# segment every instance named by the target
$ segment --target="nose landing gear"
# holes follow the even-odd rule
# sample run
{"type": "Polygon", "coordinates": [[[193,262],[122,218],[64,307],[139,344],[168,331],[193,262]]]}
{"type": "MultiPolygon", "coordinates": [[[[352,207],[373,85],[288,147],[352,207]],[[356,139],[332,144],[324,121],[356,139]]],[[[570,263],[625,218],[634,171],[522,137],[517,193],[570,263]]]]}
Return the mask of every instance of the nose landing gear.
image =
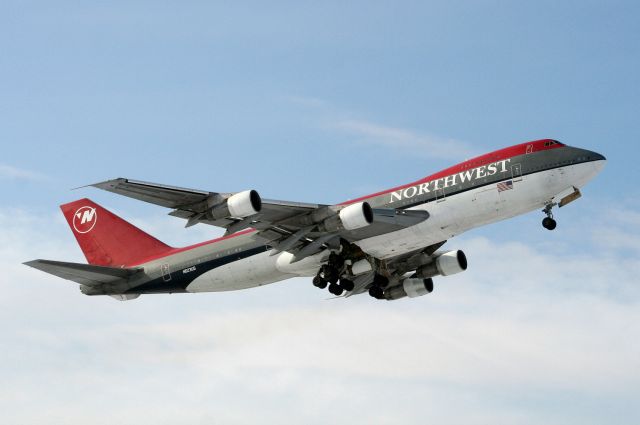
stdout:
{"type": "Polygon", "coordinates": [[[554,203],[550,203],[545,206],[545,208],[543,211],[547,216],[542,221],[542,225],[545,229],[550,230],[554,230],[557,226],[557,222],[553,219],[552,209],[555,204],[554,203]]]}
{"type": "Polygon", "coordinates": [[[557,226],[557,222],[551,217],[545,217],[542,222],[543,227],[547,229],[548,230],[554,230],[557,226]]]}

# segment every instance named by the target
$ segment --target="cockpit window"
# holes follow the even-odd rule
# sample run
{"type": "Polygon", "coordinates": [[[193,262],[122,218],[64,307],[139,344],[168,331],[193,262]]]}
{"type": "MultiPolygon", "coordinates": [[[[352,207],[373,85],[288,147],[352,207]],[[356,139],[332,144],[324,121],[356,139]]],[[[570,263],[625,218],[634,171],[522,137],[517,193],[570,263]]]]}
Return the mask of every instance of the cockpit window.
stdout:
{"type": "Polygon", "coordinates": [[[545,142],[544,146],[547,147],[555,145],[561,145],[561,143],[555,140],[550,140],[545,142]]]}

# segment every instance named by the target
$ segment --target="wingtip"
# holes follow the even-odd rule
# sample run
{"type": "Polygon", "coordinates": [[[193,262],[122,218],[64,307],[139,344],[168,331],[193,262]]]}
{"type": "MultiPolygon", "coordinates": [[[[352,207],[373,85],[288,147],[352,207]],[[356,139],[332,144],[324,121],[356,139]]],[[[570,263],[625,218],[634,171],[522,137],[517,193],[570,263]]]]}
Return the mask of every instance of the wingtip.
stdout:
{"type": "Polygon", "coordinates": [[[41,265],[44,260],[40,259],[33,259],[35,260],[26,261],[21,264],[37,269],[39,269],[39,267],[37,266],[41,265]]]}
{"type": "Polygon", "coordinates": [[[85,185],[77,187],[72,188],[69,190],[73,191],[88,187],[93,186],[89,184],[90,185],[85,185]]]}
{"type": "Polygon", "coordinates": [[[89,187],[99,188],[100,189],[107,190],[112,189],[117,186],[117,184],[122,182],[126,182],[127,180],[126,178],[118,177],[118,178],[107,180],[85,185],[72,189],[73,190],[89,187]]]}
{"type": "Polygon", "coordinates": [[[103,189],[103,188],[108,187],[113,187],[119,183],[124,182],[128,181],[127,180],[126,178],[119,177],[117,178],[103,181],[95,183],[88,185],[90,186],[103,189]]]}
{"type": "Polygon", "coordinates": [[[127,179],[119,177],[117,178],[103,181],[90,184],[83,185],[78,187],[71,188],[72,191],[89,187],[93,187],[103,189],[105,189],[111,186],[111,187],[115,186],[116,182],[120,182],[128,180],[127,179]]]}

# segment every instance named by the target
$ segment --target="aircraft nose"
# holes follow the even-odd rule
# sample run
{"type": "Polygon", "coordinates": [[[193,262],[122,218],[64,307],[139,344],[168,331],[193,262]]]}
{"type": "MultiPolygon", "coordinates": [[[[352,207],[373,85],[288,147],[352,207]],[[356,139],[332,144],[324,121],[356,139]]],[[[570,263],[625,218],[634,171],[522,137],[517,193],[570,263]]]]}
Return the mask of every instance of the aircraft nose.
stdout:
{"type": "Polygon", "coordinates": [[[603,155],[596,152],[584,149],[578,148],[572,148],[572,152],[576,159],[581,162],[583,161],[590,162],[600,162],[605,163],[606,159],[603,155]]]}
{"type": "Polygon", "coordinates": [[[604,155],[598,153],[593,151],[586,151],[588,160],[590,160],[592,165],[594,175],[599,174],[603,169],[606,163],[606,159],[604,155]]]}
{"type": "Polygon", "coordinates": [[[593,151],[589,151],[590,156],[592,157],[594,161],[606,161],[606,159],[603,155],[593,151]]]}

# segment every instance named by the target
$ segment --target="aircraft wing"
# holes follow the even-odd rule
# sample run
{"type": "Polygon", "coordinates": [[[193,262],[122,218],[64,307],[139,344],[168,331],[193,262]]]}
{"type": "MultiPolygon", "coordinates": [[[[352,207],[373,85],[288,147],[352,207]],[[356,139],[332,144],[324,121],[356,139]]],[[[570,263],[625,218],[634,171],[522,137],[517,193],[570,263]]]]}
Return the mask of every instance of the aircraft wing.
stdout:
{"type": "Polygon", "coordinates": [[[285,251],[293,253],[297,261],[328,247],[339,247],[340,237],[351,242],[403,229],[415,225],[429,218],[429,213],[425,211],[390,209],[372,209],[373,220],[369,225],[352,230],[326,225],[327,220],[337,216],[342,206],[261,199],[259,211],[244,217],[233,217],[228,214],[216,215],[217,211],[236,194],[215,192],[177,187],[122,178],[90,185],[107,191],[173,209],[170,215],[188,220],[186,227],[200,223],[226,228],[226,235],[250,228],[258,230],[256,235],[274,248],[274,253],[285,251]]]}
{"type": "MultiPolygon", "coordinates": [[[[121,195],[173,209],[170,215],[189,220],[187,226],[199,223],[203,223],[225,228],[230,234],[243,229],[238,224],[239,218],[226,217],[215,219],[206,216],[206,212],[214,206],[229,198],[234,193],[223,193],[184,188],[145,182],[122,178],[111,180],[90,185],[120,195],[121,195]]],[[[241,220],[248,225],[243,228],[248,228],[250,223],[275,223],[294,216],[312,211],[323,205],[315,204],[269,200],[262,200],[262,210],[248,221],[241,220]]]]}

